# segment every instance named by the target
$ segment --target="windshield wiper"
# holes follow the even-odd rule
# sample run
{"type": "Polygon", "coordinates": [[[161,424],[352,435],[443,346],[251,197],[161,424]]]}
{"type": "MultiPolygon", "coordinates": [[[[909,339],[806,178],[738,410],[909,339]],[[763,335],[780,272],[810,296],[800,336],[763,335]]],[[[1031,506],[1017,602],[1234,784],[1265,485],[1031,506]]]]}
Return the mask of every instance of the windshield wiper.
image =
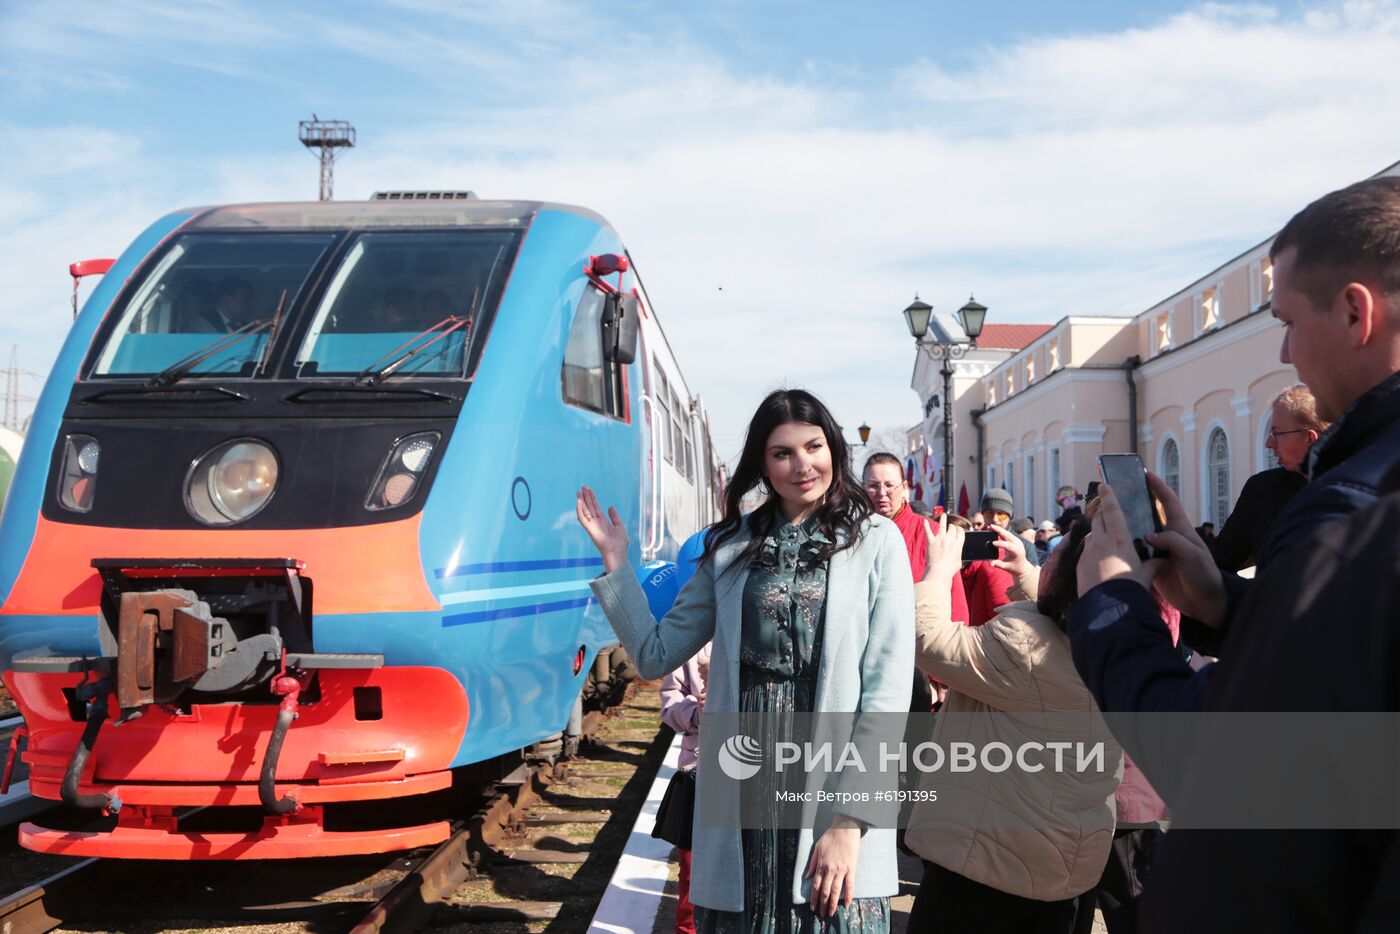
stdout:
{"type": "Polygon", "coordinates": [[[251,321],[203,346],[172,364],[150,378],[145,385],[153,387],[168,386],[178,381],[190,373],[199,364],[254,335],[270,329],[275,322],[267,319],[251,321]]]}
{"type": "Polygon", "coordinates": [[[376,385],[392,375],[419,353],[442,340],[451,333],[468,326],[472,319],[453,315],[426,329],[375,360],[358,375],[353,382],[357,385],[376,385]],[[411,345],[430,335],[435,335],[432,339],[424,342],[415,347],[411,345]],[[381,367],[376,366],[382,361],[393,356],[393,360],[381,367]],[[411,347],[407,352],[398,352],[411,347]]]}
{"type": "Polygon", "coordinates": [[[283,288],[277,302],[267,338],[264,343],[253,373],[258,374],[265,372],[265,368],[272,348],[276,340],[282,319],[285,301],[287,296],[287,290],[283,288]]]}

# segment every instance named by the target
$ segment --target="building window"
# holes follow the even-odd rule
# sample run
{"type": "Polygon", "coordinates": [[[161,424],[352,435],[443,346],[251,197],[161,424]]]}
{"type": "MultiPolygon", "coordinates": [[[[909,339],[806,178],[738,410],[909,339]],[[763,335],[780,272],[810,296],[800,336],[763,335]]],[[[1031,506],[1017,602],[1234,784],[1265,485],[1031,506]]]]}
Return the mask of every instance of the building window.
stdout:
{"type": "Polygon", "coordinates": [[[604,361],[602,346],[602,315],[606,298],[602,292],[590,286],[585,289],[574,317],[564,352],[562,372],[562,391],[565,402],[621,419],[626,417],[625,395],[621,365],[604,361]]]}
{"type": "Polygon", "coordinates": [[[1034,495],[1035,487],[1035,455],[1027,455],[1025,476],[1026,490],[1024,508],[1024,515],[1031,517],[1036,516],[1034,495]]]}
{"type": "Polygon", "coordinates": [[[1216,427],[1209,433],[1207,445],[1207,467],[1206,471],[1207,493],[1207,521],[1213,522],[1217,528],[1222,527],[1229,513],[1230,501],[1230,456],[1228,438],[1223,428],[1216,427]]]}
{"type": "Polygon", "coordinates": [[[1218,327],[1222,319],[1220,311],[1220,290],[1217,286],[1206,290],[1201,297],[1201,331],[1205,332],[1218,327]]]}
{"type": "Polygon", "coordinates": [[[1155,332],[1155,353],[1161,353],[1171,349],[1172,344],[1171,316],[1169,311],[1160,314],[1156,317],[1155,332]]]}
{"type": "Polygon", "coordinates": [[[1161,475],[1164,481],[1172,490],[1175,494],[1180,495],[1180,455],[1179,448],[1175,439],[1169,437],[1164,440],[1161,451],[1161,475]]]}
{"type": "Polygon", "coordinates": [[[1282,466],[1276,455],[1275,451],[1265,446],[1265,442],[1270,438],[1271,419],[1266,419],[1260,437],[1259,462],[1262,466],[1260,470],[1268,470],[1282,466]]]}

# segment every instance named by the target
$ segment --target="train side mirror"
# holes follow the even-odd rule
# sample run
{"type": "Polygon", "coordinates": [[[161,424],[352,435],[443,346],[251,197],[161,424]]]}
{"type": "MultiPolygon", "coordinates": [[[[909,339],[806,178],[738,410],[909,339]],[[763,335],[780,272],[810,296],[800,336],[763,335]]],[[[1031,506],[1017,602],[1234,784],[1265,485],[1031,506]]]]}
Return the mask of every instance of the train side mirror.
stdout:
{"type": "Polygon", "coordinates": [[[603,347],[605,360],[622,365],[632,364],[635,360],[640,316],[640,301],[636,294],[612,292],[606,296],[603,318],[603,347]]]}
{"type": "Polygon", "coordinates": [[[115,259],[107,258],[78,261],[70,264],[69,269],[73,282],[72,306],[75,319],[78,313],[78,301],[79,283],[82,278],[93,275],[104,275],[115,264],[115,259]]]}

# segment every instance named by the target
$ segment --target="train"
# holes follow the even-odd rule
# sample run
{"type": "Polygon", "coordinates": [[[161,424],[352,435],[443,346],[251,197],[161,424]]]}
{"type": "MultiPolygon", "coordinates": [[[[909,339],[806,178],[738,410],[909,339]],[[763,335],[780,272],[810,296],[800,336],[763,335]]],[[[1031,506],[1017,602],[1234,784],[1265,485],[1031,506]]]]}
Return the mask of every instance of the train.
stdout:
{"type": "Polygon", "coordinates": [[[20,844],[43,853],[147,859],[274,859],[387,852],[445,840],[446,818],[392,826],[334,815],[445,790],[463,770],[508,777],[532,757],[566,757],[577,742],[583,704],[615,687],[628,663],[588,586],[603,565],[575,518],[575,490],[586,481],[618,508],[632,540],[630,557],[656,593],[664,593],[679,545],[719,514],[724,476],[704,408],[688,386],[630,257],[613,226],[592,210],[553,202],[484,200],[468,193],[390,192],[362,201],[225,205],[177,210],[154,222],[115,260],[74,263],[75,320],[38,402],[0,524],[0,672],[25,721],[6,758],[6,778],[22,754],[33,794],[116,815],[97,830],[22,824],[20,844]],[[79,314],[77,277],[101,274],[79,314]]]}

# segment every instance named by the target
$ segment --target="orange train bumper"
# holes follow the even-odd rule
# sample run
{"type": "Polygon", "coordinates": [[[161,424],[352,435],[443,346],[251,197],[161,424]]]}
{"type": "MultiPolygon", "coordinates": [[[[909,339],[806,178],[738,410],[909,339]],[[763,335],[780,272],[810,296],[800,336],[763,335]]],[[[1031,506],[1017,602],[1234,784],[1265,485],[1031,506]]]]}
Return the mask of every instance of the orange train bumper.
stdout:
{"type": "MultiPolygon", "coordinates": [[[[80,793],[112,793],[123,803],[115,830],[103,833],[57,831],[27,823],[21,827],[20,842],[30,849],[72,855],[159,859],[225,859],[349,855],[416,847],[446,839],[446,822],[385,830],[329,833],[322,825],[322,804],[338,802],[362,802],[425,794],[451,785],[450,765],[464,735],[470,711],[461,683],[440,668],[389,667],[372,669],[321,669],[317,674],[320,700],[301,705],[278,758],[276,793],[293,795],[302,807],[285,817],[267,817],[258,832],[229,834],[180,831],[173,807],[258,805],[258,775],[278,709],[275,704],[194,704],[187,713],[153,706],[139,719],[116,726],[116,709],[101,732],[80,783],[80,793]]],[[[31,791],[38,797],[59,799],[63,776],[84,725],[73,720],[63,689],[76,687],[80,674],[9,672],[3,678],[26,718],[31,791]]]]}

